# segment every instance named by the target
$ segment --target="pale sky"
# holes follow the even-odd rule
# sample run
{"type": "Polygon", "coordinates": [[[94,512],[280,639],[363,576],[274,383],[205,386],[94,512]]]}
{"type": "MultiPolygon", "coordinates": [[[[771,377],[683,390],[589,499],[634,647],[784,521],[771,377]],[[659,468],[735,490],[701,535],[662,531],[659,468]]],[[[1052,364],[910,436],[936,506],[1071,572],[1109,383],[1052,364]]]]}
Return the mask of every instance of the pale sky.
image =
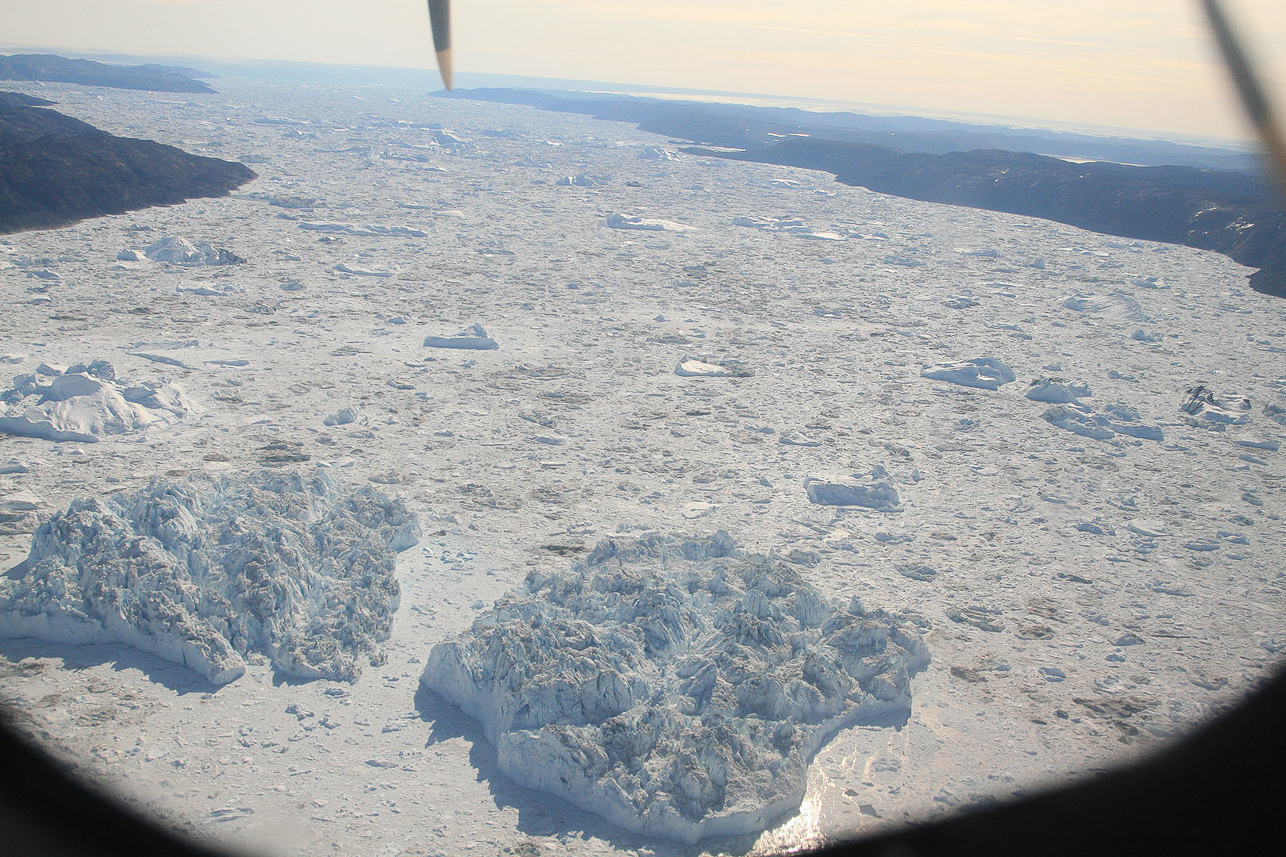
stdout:
{"type": "MultiPolygon", "coordinates": [[[[1131,128],[1155,133],[1244,138],[1250,134],[1234,103],[1194,0],[882,0],[634,0],[453,0],[456,70],[839,100],[913,110],[987,114],[1077,125],[1131,128]]],[[[423,67],[433,64],[425,0],[0,0],[1,40],[9,53],[38,48],[187,56],[294,60],[348,64],[423,67]]],[[[1259,61],[1274,99],[1286,111],[1286,18],[1280,0],[1231,0],[1229,7],[1259,61]]]]}

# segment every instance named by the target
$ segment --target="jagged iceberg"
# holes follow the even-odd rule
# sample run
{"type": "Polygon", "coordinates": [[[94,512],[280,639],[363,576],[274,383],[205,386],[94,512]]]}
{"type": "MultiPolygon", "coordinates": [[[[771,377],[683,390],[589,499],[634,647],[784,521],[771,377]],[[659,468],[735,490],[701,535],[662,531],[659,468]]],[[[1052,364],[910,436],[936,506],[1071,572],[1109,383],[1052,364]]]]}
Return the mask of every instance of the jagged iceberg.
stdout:
{"type": "Polygon", "coordinates": [[[0,637],[32,636],[59,642],[121,642],[187,666],[219,686],[240,677],[252,652],[265,656],[282,674],[305,678],[356,679],[363,660],[381,664],[400,590],[394,574],[396,554],[419,541],[418,523],[402,504],[371,489],[348,492],[320,473],[308,479],[298,474],[268,474],[210,484],[158,481],[132,494],[80,499],[36,529],[29,557],[0,581],[0,637]]]}
{"type": "Polygon", "coordinates": [[[154,424],[175,422],[194,410],[193,406],[177,383],[145,382],[134,384],[117,379],[114,368],[107,361],[97,360],[89,364],[79,364],[60,371],[44,365],[35,373],[14,376],[12,387],[0,394],[0,433],[62,441],[86,443],[97,442],[105,436],[130,433],[154,424]]]}
{"type": "Polygon", "coordinates": [[[193,243],[184,238],[173,236],[165,236],[147,247],[143,252],[144,256],[150,260],[189,267],[239,264],[246,261],[229,250],[212,246],[206,242],[193,243]]]}
{"type": "Polygon", "coordinates": [[[468,633],[433,647],[420,681],[481,722],[503,772],[526,786],[551,792],[630,830],[691,843],[710,835],[756,832],[800,804],[805,791],[807,766],[818,750],[841,728],[910,710],[910,677],[928,664],[928,652],[921,639],[883,611],[866,611],[856,599],[846,609],[833,605],[783,561],[737,552],[726,532],[709,537],[605,540],[568,572],[529,572],[525,589],[505,596],[475,621],[468,633]]]}

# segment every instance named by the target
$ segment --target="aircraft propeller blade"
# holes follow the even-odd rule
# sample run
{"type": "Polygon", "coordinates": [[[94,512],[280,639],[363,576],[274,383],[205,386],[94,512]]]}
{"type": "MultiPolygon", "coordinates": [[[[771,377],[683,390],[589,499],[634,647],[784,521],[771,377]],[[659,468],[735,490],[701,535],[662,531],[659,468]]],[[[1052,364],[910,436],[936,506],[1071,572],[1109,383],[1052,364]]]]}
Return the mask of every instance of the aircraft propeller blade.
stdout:
{"type": "Polygon", "coordinates": [[[1260,136],[1270,164],[1276,174],[1281,190],[1286,194],[1286,144],[1270,103],[1252,69],[1251,64],[1232,28],[1218,0],[1202,0],[1202,4],[1214,34],[1244,107],[1260,136]]]}
{"type": "Polygon", "coordinates": [[[450,0],[428,0],[428,4],[433,40],[439,69],[446,89],[450,90],[452,86],[452,61],[450,31],[450,0]]]}

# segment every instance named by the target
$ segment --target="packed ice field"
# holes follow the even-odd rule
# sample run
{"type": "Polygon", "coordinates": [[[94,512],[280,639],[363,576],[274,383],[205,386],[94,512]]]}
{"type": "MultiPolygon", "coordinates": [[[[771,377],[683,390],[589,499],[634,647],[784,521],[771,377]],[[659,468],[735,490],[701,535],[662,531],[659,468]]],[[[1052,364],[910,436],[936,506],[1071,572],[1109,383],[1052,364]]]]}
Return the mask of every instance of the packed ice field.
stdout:
{"type": "MultiPolygon", "coordinates": [[[[7,308],[0,353],[12,380],[0,428],[0,559],[10,572],[0,593],[0,692],[31,735],[180,830],[283,854],[764,854],[810,846],[1020,794],[1123,762],[1176,737],[1253,689],[1286,648],[1281,438],[1286,433],[1285,302],[1250,291],[1245,268],[1212,253],[1103,235],[1022,217],[893,198],[838,184],[827,174],[684,154],[684,144],[613,122],[378,87],[339,88],[217,79],[217,95],[186,96],[16,83],[97,127],[249,164],[261,177],[229,195],[0,238],[0,280],[7,308]],[[780,754],[746,799],[762,808],[694,835],[670,789],[647,785],[664,747],[623,774],[584,773],[537,724],[480,722],[497,688],[471,684],[434,647],[446,641],[477,660],[496,618],[533,615],[610,630],[600,602],[559,587],[585,572],[684,589],[670,640],[747,612],[818,649],[855,620],[880,624],[898,647],[884,708],[831,700],[798,709],[817,722],[780,754]],[[232,525],[252,547],[285,532],[302,544],[343,543],[347,565],[283,549],[272,573],[305,613],[342,577],[344,611],[361,629],[331,646],[326,615],[238,625],[225,591],[196,598],[197,572],[172,597],[214,628],[180,639],[172,629],[72,616],[59,594],[23,583],[23,568],[78,568],[88,531],[122,532],[101,563],[117,562],[153,498],[213,511],[180,527],[185,570],[232,525]],[[246,492],[329,486],[276,507],[246,492]],[[77,502],[79,529],[32,532],[77,502]],[[587,778],[545,783],[541,766],[587,778]]],[[[717,702],[695,645],[683,670],[653,664],[646,654],[613,648],[611,668],[626,683],[602,691],[621,717],[649,693],[678,735],[717,702]]],[[[763,750],[762,722],[795,716],[761,694],[736,740],[763,750]]],[[[707,783],[686,781],[693,800],[718,815],[707,783]]]]}

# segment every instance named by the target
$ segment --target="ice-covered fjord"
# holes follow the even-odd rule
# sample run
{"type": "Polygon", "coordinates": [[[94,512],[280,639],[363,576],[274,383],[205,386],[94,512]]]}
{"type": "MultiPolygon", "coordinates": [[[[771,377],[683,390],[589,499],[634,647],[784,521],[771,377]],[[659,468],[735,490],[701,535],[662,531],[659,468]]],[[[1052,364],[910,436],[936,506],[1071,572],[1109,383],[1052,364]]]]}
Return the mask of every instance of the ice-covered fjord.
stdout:
{"type": "Polygon", "coordinates": [[[277,854],[770,854],[1004,798],[1109,766],[1180,734],[1251,690],[1285,648],[1281,444],[1286,431],[1285,302],[1250,292],[1246,271],[1225,257],[1084,232],[1060,224],[880,196],[795,168],[702,159],[620,123],[376,88],[310,87],[220,79],[221,94],[175,96],[15,83],[59,102],[58,110],[124,135],[250,163],[261,177],[229,196],[0,238],[0,554],[9,634],[29,634],[56,602],[118,632],[77,638],[70,619],[46,620],[42,635],[0,639],[0,691],[26,729],[84,772],[179,828],[277,854]],[[227,588],[202,589],[202,566],[259,543],[275,620],[241,628],[227,588]],[[495,656],[542,638],[617,640],[583,661],[560,648],[528,660],[550,681],[501,693],[486,657],[452,659],[488,640],[495,656]],[[144,610],[121,563],[132,548],[152,558],[169,625],[144,610]],[[175,627],[220,634],[227,668],[192,671],[175,627]],[[747,774],[750,823],[707,825],[732,774],[747,774]],[[320,580],[327,556],[362,556],[382,590],[359,593],[353,577],[320,580]],[[735,544],[737,557],[684,555],[683,544],[735,544]],[[867,698],[888,703],[889,718],[849,716],[867,698]],[[107,621],[109,607],[134,603],[141,624],[107,621]],[[90,592],[29,585],[32,569],[90,592]],[[54,527],[77,516],[77,539],[53,539],[54,527]],[[675,747],[639,743],[641,722],[675,747]],[[727,766],[721,752],[742,745],[746,764],[727,766]]]}

